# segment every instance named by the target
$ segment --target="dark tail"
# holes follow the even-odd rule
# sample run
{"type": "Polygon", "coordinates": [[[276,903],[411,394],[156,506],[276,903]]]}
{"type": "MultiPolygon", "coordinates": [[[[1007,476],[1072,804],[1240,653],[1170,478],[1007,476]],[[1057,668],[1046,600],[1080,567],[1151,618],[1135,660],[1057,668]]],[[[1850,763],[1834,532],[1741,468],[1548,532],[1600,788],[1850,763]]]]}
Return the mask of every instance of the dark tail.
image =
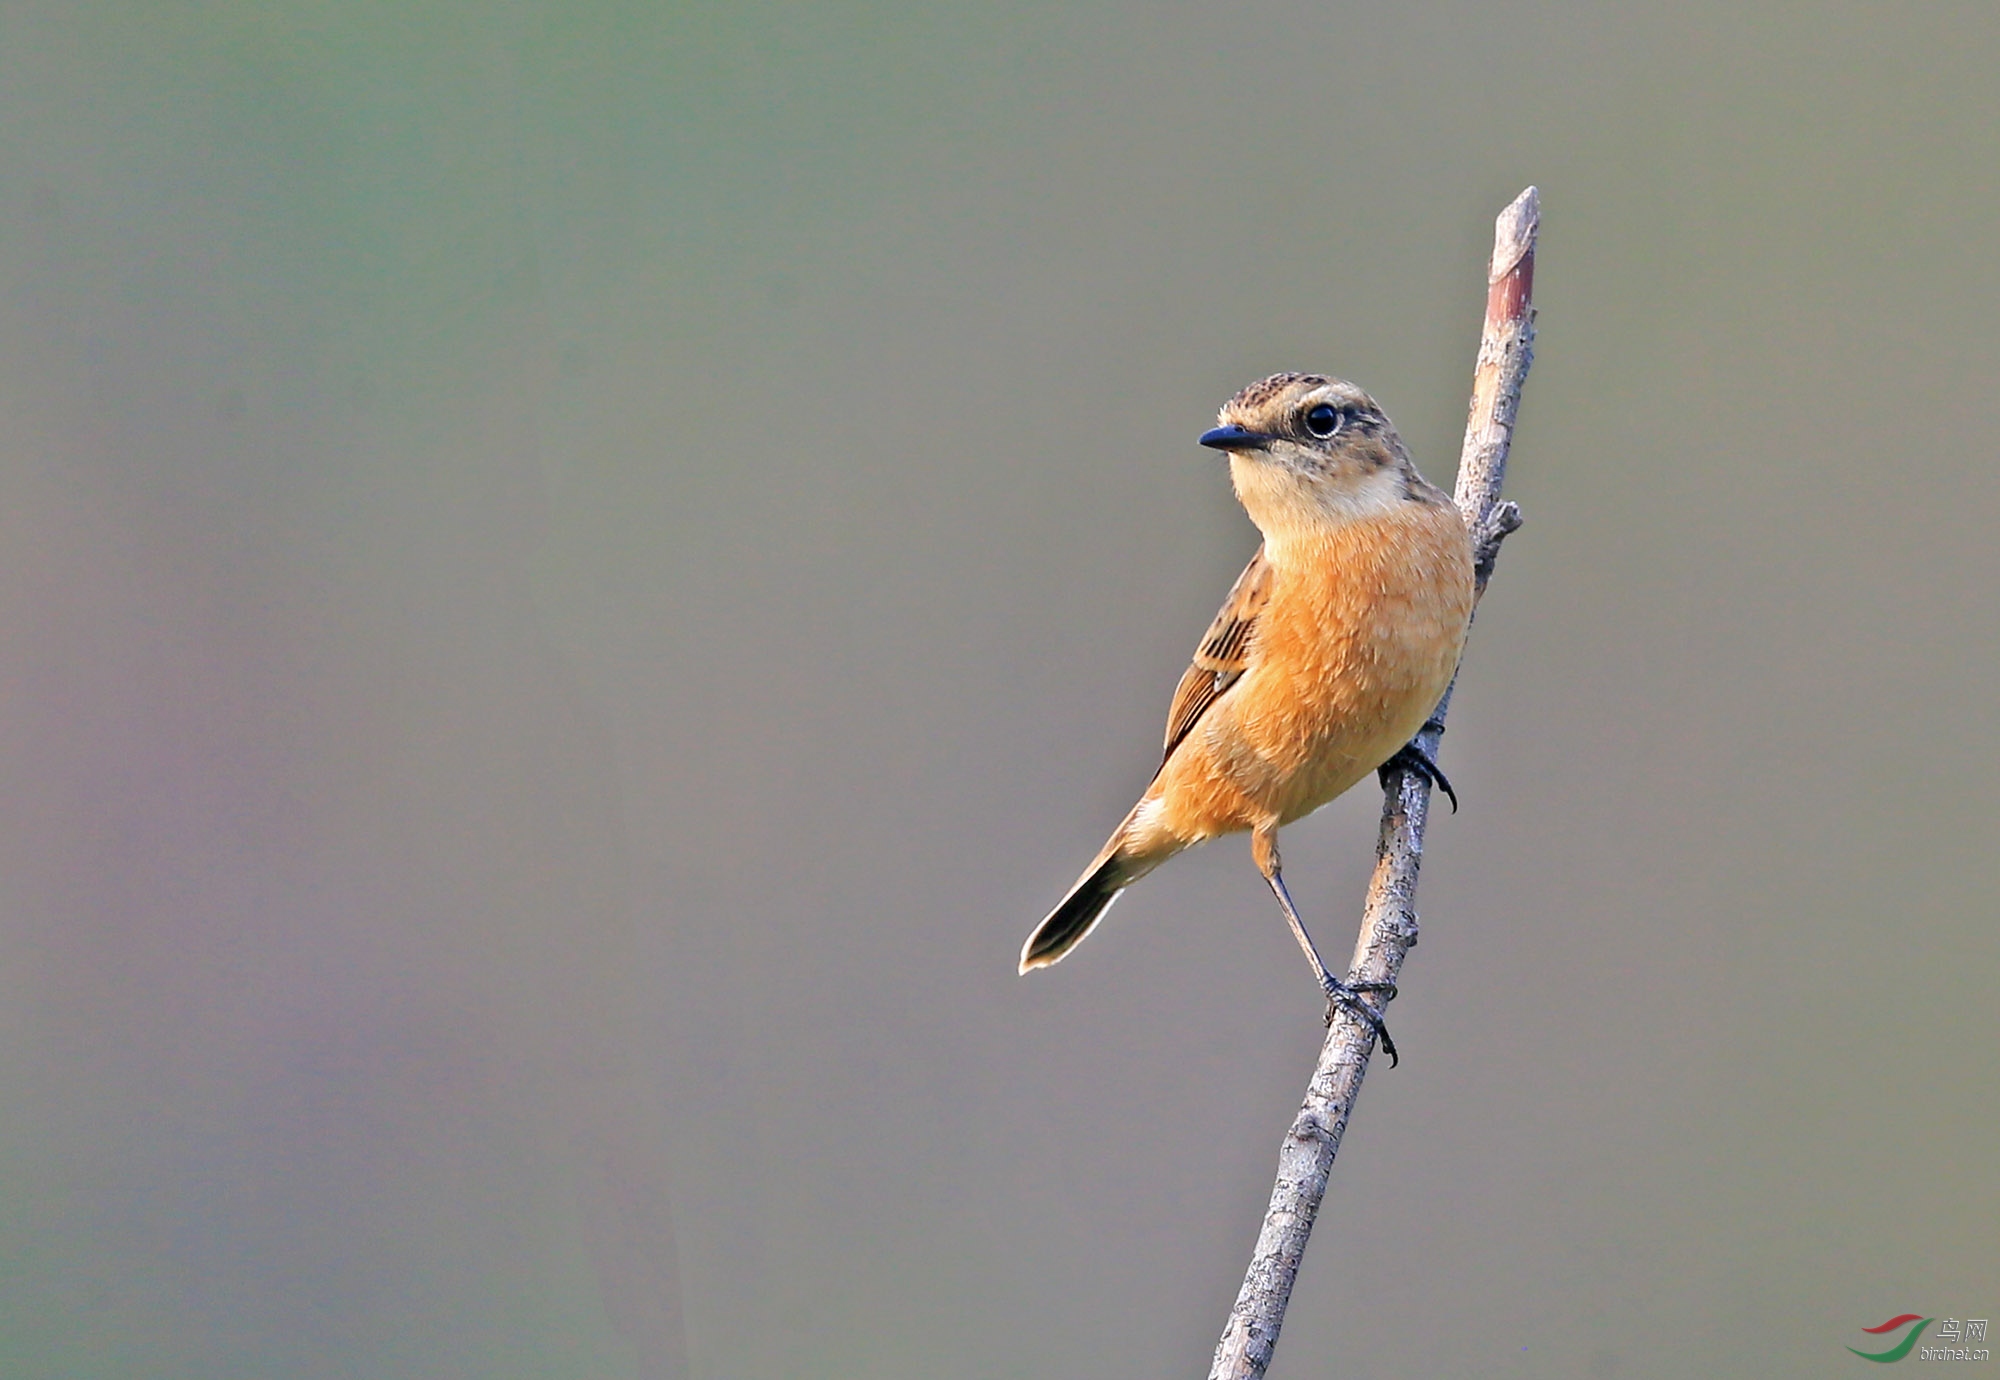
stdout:
{"type": "Polygon", "coordinates": [[[1136,878],[1115,851],[1101,860],[1076,883],[1072,890],[1031,935],[1022,950],[1019,972],[1055,964],[1087,936],[1107,909],[1131,881],[1136,878]]]}

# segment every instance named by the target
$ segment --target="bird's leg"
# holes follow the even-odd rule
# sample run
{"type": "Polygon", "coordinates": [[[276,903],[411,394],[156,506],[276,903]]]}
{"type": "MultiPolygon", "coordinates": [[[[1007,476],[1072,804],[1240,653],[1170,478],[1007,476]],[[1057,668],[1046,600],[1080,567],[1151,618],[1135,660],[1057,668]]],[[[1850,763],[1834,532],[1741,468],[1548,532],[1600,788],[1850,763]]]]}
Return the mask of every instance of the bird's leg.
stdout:
{"type": "Polygon", "coordinates": [[[1399,1055],[1380,1015],[1360,999],[1362,993],[1385,993],[1384,1000],[1392,1000],[1397,992],[1393,983],[1348,983],[1335,978],[1323,961],[1299,916],[1282,878],[1274,828],[1260,827],[1252,833],[1253,856],[1259,870],[1270,886],[1298,943],[1311,964],[1328,999],[1326,1022],[1330,1026],[1340,1006],[1346,1006],[1375,1032],[1394,1068],[1399,1061],[1399,1055]]]}
{"type": "MultiPolygon", "coordinates": [[[[1399,769],[1413,772],[1425,778],[1449,798],[1454,815],[1459,807],[1456,795],[1449,781],[1437,764],[1424,750],[1414,738],[1378,767],[1378,780],[1385,790],[1389,788],[1391,774],[1399,769]]],[[[1443,724],[1434,719],[1427,722],[1420,731],[1434,730],[1442,734],[1443,724]]]]}

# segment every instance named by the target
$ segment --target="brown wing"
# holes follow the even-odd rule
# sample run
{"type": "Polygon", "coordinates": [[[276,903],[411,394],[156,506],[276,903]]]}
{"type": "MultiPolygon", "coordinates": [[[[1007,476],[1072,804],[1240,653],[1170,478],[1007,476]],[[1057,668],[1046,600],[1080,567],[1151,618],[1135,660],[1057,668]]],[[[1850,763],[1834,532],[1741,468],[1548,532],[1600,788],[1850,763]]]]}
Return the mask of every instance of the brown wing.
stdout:
{"type": "Polygon", "coordinates": [[[1168,758],[1191,731],[1203,713],[1244,674],[1247,668],[1249,644],[1257,619],[1270,597],[1271,570],[1261,547],[1235,583],[1178,685],[1169,713],[1163,759],[1168,758]]]}

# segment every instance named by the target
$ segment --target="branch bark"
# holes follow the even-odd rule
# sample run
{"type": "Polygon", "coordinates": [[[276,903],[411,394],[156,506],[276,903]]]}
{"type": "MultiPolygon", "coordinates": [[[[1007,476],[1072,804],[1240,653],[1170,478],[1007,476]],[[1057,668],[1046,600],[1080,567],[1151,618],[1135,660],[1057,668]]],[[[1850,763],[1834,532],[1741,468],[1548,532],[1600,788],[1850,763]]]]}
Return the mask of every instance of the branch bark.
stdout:
{"type": "MultiPolygon", "coordinates": [[[[1273,1193],[1246,1277],[1216,1351],[1210,1380],[1257,1380],[1264,1375],[1274,1350],[1296,1273],[1374,1045],[1372,1028],[1343,1007],[1330,1027],[1301,1109],[1283,1140],[1273,1193]]],[[[1500,499],[1507,455],[1535,335],[1532,285],[1539,214],[1538,191],[1530,186],[1497,217],[1487,307],[1454,497],[1473,535],[1478,591],[1483,594],[1503,539],[1522,524],[1518,506],[1500,499]]],[[[1393,984],[1418,933],[1415,896],[1431,789],[1427,778],[1400,771],[1391,777],[1385,799],[1374,870],[1349,982],[1393,984]]],[[[1434,760],[1452,693],[1450,688],[1418,740],[1434,760]]]]}

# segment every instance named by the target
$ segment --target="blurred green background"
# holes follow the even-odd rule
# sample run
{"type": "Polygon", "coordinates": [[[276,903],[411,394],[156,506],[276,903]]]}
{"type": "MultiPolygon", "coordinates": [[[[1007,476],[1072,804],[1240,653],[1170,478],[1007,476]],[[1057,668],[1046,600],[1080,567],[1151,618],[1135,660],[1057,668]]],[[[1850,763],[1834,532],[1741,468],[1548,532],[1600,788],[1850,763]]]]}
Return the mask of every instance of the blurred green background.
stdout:
{"type": "MultiPolygon", "coordinates": [[[[1017,979],[1017,948],[1148,778],[1170,688],[1255,537],[1197,435],[1241,384],[1286,367],[1354,377],[1385,403],[1433,480],[1449,482],[1464,415],[1493,214],[1530,181],[1544,193],[1539,340],[1509,486],[1527,512],[1479,618],[1443,758],[1466,805],[1432,827],[1418,948],[1393,1017],[1405,1064],[1370,1078],[1301,1277],[1272,1376],[1824,1376],[1866,1367],[1842,1348],[1897,1312],[1987,1317],[2000,1301],[2000,933],[1996,437],[2000,439],[2000,14],[1992,6],[860,4],[8,3],[0,9],[0,1106],[0,1372],[16,1377],[828,1377],[1204,1374],[1321,1035],[1319,998],[1239,839],[1176,860],[1061,969],[1017,979]]],[[[1372,789],[1286,833],[1289,878],[1332,951],[1345,952],[1372,858],[1372,789]]]]}

